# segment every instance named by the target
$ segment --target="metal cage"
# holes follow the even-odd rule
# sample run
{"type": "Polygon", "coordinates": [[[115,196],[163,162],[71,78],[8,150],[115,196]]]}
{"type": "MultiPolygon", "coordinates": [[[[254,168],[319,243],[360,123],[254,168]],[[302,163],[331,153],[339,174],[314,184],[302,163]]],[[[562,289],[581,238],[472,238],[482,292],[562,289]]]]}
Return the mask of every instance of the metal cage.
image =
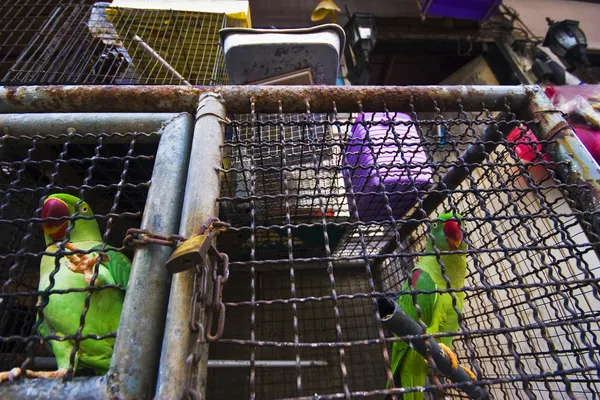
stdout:
{"type": "Polygon", "coordinates": [[[0,5],[0,22],[3,26],[0,36],[0,82],[7,84],[179,84],[210,85],[223,84],[227,82],[223,55],[218,36],[219,30],[228,25],[225,14],[166,10],[153,10],[110,7],[110,2],[99,2],[92,4],[88,1],[77,2],[65,0],[37,1],[17,0],[0,5]]]}
{"type": "MultiPolygon", "coordinates": [[[[133,258],[133,285],[128,289],[109,373],[104,377],[85,376],[85,370],[61,380],[32,380],[0,385],[1,398],[179,398],[195,394],[204,398],[399,398],[407,391],[423,390],[430,396],[450,395],[466,397],[468,385],[498,398],[596,398],[598,391],[598,267],[600,170],[570,128],[538,87],[315,87],[52,86],[0,88],[0,127],[2,131],[2,202],[0,347],[2,368],[47,366],[50,355],[40,344],[43,339],[35,331],[38,298],[36,269],[44,248],[39,231],[41,201],[51,193],[65,191],[85,197],[101,223],[107,244],[133,258]],[[379,300],[396,297],[404,280],[421,255],[436,215],[447,210],[463,214],[468,272],[463,288],[438,292],[465,292],[465,304],[458,331],[450,334],[460,362],[474,371],[477,379],[466,385],[439,377],[422,388],[402,388],[397,381],[390,385],[390,348],[393,341],[418,340],[428,335],[394,337],[381,312],[379,300]],[[151,243],[133,248],[122,246],[127,229],[140,227],[158,234],[189,238],[210,217],[217,217],[231,225],[219,235],[216,248],[229,256],[229,271],[194,268],[170,276],[164,267],[173,247],[151,243]],[[203,292],[196,286],[210,272],[224,274],[203,292]],[[220,336],[204,337],[218,329],[217,312],[225,323],[220,336]]],[[[78,334],[72,341],[99,339],[78,334]]]]}

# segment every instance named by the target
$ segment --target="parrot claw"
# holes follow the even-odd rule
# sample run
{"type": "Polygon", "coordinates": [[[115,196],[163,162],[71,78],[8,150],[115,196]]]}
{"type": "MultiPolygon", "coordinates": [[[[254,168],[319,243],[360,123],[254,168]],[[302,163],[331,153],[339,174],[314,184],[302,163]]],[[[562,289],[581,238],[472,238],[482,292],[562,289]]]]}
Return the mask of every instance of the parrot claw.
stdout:
{"type": "Polygon", "coordinates": [[[62,368],[54,371],[36,371],[26,370],[26,374],[28,378],[56,379],[61,378],[62,378],[66,375],[67,371],[67,369],[66,368],[62,368]]]}
{"type": "Polygon", "coordinates": [[[452,369],[455,370],[459,367],[458,358],[456,355],[449,347],[442,343],[439,343],[440,348],[441,348],[451,362],[452,369]]]}
{"type": "MultiPolygon", "coordinates": [[[[70,263],[67,267],[70,271],[84,275],[84,279],[89,286],[94,274],[94,267],[98,262],[99,258],[101,262],[106,262],[111,259],[105,253],[101,253],[98,256],[91,258],[84,254],[74,254],[66,256],[70,263]]],[[[66,243],[65,248],[71,251],[77,251],[79,250],[76,246],[71,243],[66,243]]]]}
{"type": "Polygon", "coordinates": [[[8,381],[13,382],[21,377],[21,369],[19,368],[14,368],[9,371],[1,372],[0,373],[0,384],[5,382],[8,381]]]}

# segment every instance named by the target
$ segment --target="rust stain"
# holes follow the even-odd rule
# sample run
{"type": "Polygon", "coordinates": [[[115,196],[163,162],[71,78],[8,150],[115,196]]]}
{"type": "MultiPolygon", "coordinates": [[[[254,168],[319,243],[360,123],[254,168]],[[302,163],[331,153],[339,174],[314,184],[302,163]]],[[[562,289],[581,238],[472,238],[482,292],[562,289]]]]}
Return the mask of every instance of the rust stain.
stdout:
{"type": "Polygon", "coordinates": [[[187,86],[57,86],[6,87],[5,97],[8,104],[15,107],[15,112],[71,112],[76,111],[99,112],[140,112],[144,111],[157,112],[163,112],[173,110],[195,112],[195,106],[201,90],[187,86]]]}
{"type": "Polygon", "coordinates": [[[310,104],[311,112],[332,112],[334,102],[340,112],[359,112],[359,101],[363,106],[364,111],[407,111],[412,100],[417,111],[430,110],[435,101],[443,111],[458,111],[461,104],[466,111],[480,109],[482,101],[489,109],[503,109],[505,97],[511,100],[511,107],[518,107],[524,104],[526,93],[525,87],[498,86],[494,87],[468,87],[464,86],[448,87],[425,86],[421,87],[349,86],[233,86],[208,87],[175,86],[51,86],[5,87],[5,102],[1,112],[186,112],[195,113],[199,96],[206,92],[214,92],[222,95],[230,112],[249,112],[251,96],[256,99],[256,111],[261,112],[278,112],[280,99],[284,112],[306,112],[306,101],[310,104]]]}

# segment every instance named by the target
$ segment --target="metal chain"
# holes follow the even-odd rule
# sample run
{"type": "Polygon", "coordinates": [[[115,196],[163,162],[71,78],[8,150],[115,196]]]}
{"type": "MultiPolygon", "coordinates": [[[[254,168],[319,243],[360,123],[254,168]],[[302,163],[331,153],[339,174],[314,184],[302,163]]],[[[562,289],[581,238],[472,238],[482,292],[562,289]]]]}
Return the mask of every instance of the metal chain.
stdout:
{"type": "MultiPolygon", "coordinates": [[[[211,217],[201,226],[198,235],[207,235],[206,239],[210,244],[205,253],[198,250],[203,261],[194,266],[194,278],[192,294],[190,298],[190,313],[189,328],[191,333],[189,354],[186,358],[186,374],[184,394],[188,398],[194,400],[200,399],[200,394],[195,387],[194,378],[197,374],[197,365],[200,360],[201,347],[208,342],[213,342],[220,339],[224,330],[226,311],[226,307],[223,301],[223,289],[229,277],[229,257],[225,254],[218,251],[212,242],[220,232],[230,227],[228,223],[223,222],[215,217],[211,217]],[[212,281],[212,298],[207,296],[208,279],[209,273],[212,281]],[[213,320],[217,321],[216,333],[212,332],[213,320]],[[206,306],[209,299],[213,300],[211,306],[207,308],[206,306]]],[[[166,246],[175,248],[190,238],[179,235],[164,235],[145,229],[129,229],[123,242],[123,247],[133,246],[137,247],[152,244],[166,246]]]]}
{"type": "Polygon", "coordinates": [[[197,366],[201,352],[201,346],[209,342],[217,341],[221,338],[224,329],[226,309],[222,299],[223,288],[229,277],[229,259],[227,255],[219,252],[212,243],[220,231],[227,229],[230,225],[220,221],[215,217],[211,217],[201,227],[198,234],[207,234],[207,239],[211,244],[205,254],[201,254],[202,264],[196,264],[194,268],[194,283],[192,295],[190,299],[191,307],[189,326],[192,336],[190,343],[190,351],[186,360],[186,376],[184,393],[192,400],[200,399],[200,395],[195,387],[193,378],[197,373],[197,366]],[[209,298],[206,293],[209,273],[212,280],[212,307],[205,307],[209,298]],[[212,333],[213,320],[216,314],[218,322],[216,334],[212,333]],[[221,271],[218,270],[221,264],[221,271]]]}
{"type": "Polygon", "coordinates": [[[123,248],[131,246],[136,247],[152,244],[170,247],[174,248],[187,239],[186,237],[174,234],[172,235],[165,235],[153,232],[147,229],[142,229],[132,228],[127,230],[126,235],[123,241],[123,248]]]}
{"type": "MultiPolygon", "coordinates": [[[[181,243],[189,239],[184,236],[176,234],[166,235],[154,232],[147,229],[131,228],[126,231],[126,235],[123,241],[123,248],[131,246],[136,247],[152,244],[171,247],[176,247],[181,243]]],[[[220,231],[227,230],[230,226],[230,224],[221,221],[214,217],[207,219],[208,227],[204,227],[205,223],[201,229],[201,233],[208,229],[220,231]]]]}

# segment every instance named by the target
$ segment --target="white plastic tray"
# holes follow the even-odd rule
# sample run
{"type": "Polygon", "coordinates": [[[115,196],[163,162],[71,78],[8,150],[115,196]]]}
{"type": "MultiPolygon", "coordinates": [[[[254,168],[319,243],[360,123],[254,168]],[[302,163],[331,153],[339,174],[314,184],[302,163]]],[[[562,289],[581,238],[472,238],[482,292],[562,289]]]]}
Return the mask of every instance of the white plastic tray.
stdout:
{"type": "Polygon", "coordinates": [[[225,28],[220,31],[220,39],[223,46],[228,77],[230,84],[246,84],[266,79],[307,68],[311,68],[314,84],[335,84],[339,67],[341,53],[345,44],[345,31],[337,24],[326,24],[310,28],[296,29],[269,29],[225,28]]]}

